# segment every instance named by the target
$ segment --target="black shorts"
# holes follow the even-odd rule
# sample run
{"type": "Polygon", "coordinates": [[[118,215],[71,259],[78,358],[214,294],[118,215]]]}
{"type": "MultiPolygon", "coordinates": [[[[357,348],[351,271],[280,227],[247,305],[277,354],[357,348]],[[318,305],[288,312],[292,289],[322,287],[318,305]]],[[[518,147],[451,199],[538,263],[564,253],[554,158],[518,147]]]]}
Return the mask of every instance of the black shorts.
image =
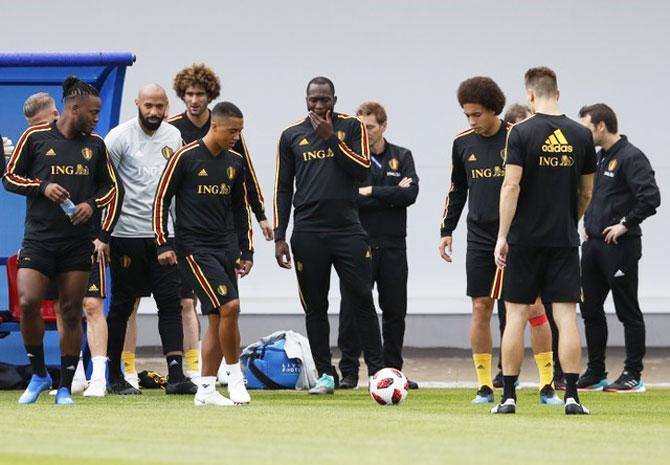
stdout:
{"type": "Polygon", "coordinates": [[[502,295],[505,301],[524,304],[533,304],[539,295],[544,303],[569,302],[581,302],[580,265],[578,247],[545,247],[510,245],[504,274],[502,295]]]}
{"type": "Polygon", "coordinates": [[[181,293],[180,295],[181,299],[194,299],[196,298],[194,289],[194,285],[192,280],[191,273],[186,271],[185,269],[180,267],[181,281],[181,293]]]}
{"type": "Polygon", "coordinates": [[[93,262],[93,242],[88,239],[73,239],[53,241],[41,241],[26,239],[23,243],[18,256],[18,268],[27,268],[36,270],[53,279],[63,273],[75,271],[89,272],[93,262]]]}
{"type": "Polygon", "coordinates": [[[493,250],[468,249],[466,252],[466,264],[467,296],[474,298],[482,297],[499,298],[495,284],[499,279],[501,272],[497,267],[495,263],[494,254],[493,250]]]}
{"type": "Polygon", "coordinates": [[[205,250],[179,257],[178,263],[183,274],[188,274],[195,285],[195,292],[200,301],[203,314],[218,314],[218,308],[231,301],[239,298],[237,284],[236,262],[237,258],[230,253],[220,250],[205,250]]]}
{"type": "MultiPolygon", "coordinates": [[[[103,259],[102,263],[98,262],[94,256],[94,261],[90,268],[90,272],[85,297],[106,298],[107,294],[107,281],[106,270],[107,262],[103,259]]],[[[47,290],[47,292],[44,298],[47,300],[57,301],[59,297],[57,281],[52,279],[47,290]]]]}
{"type": "Polygon", "coordinates": [[[181,290],[181,277],[177,266],[162,266],[158,263],[156,246],[153,238],[130,238],[112,237],[110,246],[112,259],[110,265],[113,287],[119,291],[129,295],[134,299],[142,297],[149,297],[154,293],[155,287],[172,286],[177,286],[178,294],[181,290]]]}

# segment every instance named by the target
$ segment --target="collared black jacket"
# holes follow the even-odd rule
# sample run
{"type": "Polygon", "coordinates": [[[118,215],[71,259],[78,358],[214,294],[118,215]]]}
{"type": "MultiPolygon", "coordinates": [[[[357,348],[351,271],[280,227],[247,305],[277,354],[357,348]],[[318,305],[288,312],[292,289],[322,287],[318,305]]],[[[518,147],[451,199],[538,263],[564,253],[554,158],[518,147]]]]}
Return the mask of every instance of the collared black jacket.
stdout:
{"type": "Polygon", "coordinates": [[[371,168],[366,181],[360,184],[364,186],[372,186],[372,196],[358,196],[359,213],[361,222],[369,238],[370,246],[377,248],[405,248],[405,244],[407,216],[407,207],[415,203],[419,190],[419,178],[416,173],[411,150],[386,142],[383,153],[371,155],[371,168]],[[408,188],[398,187],[399,182],[405,177],[411,178],[412,182],[408,188]]]}
{"type": "Polygon", "coordinates": [[[628,230],[625,236],[641,236],[640,223],[650,216],[654,215],[660,204],[660,192],[655,180],[654,172],[649,161],[642,151],[629,142],[626,136],[622,135],[620,140],[615,143],[608,151],[600,150],[598,154],[598,166],[595,178],[592,200],[585,214],[584,223],[586,232],[589,238],[603,238],[603,230],[607,227],[622,222],[628,230]]]}

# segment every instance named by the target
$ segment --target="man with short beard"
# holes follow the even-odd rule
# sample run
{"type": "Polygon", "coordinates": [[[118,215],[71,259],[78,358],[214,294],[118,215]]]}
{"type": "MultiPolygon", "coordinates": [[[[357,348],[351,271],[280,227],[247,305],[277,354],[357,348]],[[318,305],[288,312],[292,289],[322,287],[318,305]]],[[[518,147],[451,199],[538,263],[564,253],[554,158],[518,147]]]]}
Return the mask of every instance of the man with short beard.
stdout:
{"type": "Polygon", "coordinates": [[[164,89],[154,83],[141,87],[135,102],[138,108],[138,117],[124,123],[110,131],[106,140],[111,159],[127,188],[121,215],[112,235],[111,250],[112,297],[108,318],[109,392],[122,395],[139,394],[139,390],[128,383],[121,374],[121,356],[128,319],[133,309],[133,303],[139,297],[152,294],[158,306],[159,331],[169,372],[166,394],[194,394],[197,389],[195,385],[185,377],[182,366],[183,344],[180,297],[181,279],[177,265],[163,266],[158,262],[154,241],[151,216],[153,199],[159,179],[167,161],[181,146],[181,135],[177,129],[168,124],[162,124],[168,102],[164,89]]]}

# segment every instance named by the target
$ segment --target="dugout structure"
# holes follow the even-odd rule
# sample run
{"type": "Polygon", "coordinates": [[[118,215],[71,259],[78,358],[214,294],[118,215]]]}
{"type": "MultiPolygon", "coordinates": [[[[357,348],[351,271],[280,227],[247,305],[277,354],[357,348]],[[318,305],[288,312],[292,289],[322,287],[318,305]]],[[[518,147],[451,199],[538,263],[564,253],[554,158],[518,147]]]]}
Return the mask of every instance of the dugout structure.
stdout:
{"type": "MultiPolygon", "coordinates": [[[[62,81],[72,74],[98,88],[102,102],[100,117],[96,132],[104,137],[110,129],[118,125],[126,69],[135,62],[135,55],[129,52],[44,52],[36,53],[14,52],[0,52],[0,134],[11,139],[15,144],[27,126],[23,114],[23,104],[27,97],[38,92],[46,92],[54,98],[58,109],[62,111],[62,81]]],[[[5,265],[7,257],[15,255],[21,243],[25,214],[25,198],[8,192],[0,188],[0,265],[5,265]]],[[[0,340],[0,361],[17,364],[28,364],[24,349],[17,351],[7,346],[16,334],[12,334],[0,340]]],[[[8,310],[8,290],[3,267],[0,271],[0,310],[8,310]]],[[[53,351],[48,351],[47,364],[54,355],[53,351]]]]}

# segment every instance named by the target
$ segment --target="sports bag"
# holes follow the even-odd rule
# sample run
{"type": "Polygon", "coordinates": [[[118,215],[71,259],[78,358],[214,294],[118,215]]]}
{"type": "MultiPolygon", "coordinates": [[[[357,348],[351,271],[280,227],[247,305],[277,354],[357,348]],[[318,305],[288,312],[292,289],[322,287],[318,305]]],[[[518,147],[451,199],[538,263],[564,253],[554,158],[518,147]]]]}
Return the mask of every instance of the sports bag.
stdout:
{"type": "Polygon", "coordinates": [[[243,361],[243,365],[247,382],[246,387],[249,389],[295,389],[296,384],[301,370],[301,360],[288,358],[284,349],[285,339],[281,338],[270,343],[260,343],[249,355],[245,355],[243,361]]]}

